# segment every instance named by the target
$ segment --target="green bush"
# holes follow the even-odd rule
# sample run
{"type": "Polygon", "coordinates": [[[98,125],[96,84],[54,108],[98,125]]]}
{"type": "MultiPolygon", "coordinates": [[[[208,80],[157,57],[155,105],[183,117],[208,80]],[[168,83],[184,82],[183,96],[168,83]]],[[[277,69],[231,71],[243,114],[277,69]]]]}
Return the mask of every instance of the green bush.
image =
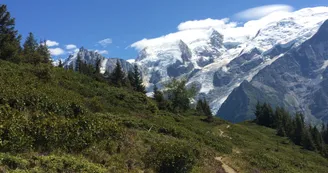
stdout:
{"type": "Polygon", "coordinates": [[[200,153],[198,149],[193,145],[186,142],[169,142],[167,143],[159,143],[152,147],[146,155],[145,162],[148,163],[148,166],[153,168],[157,171],[155,172],[164,173],[187,173],[191,171],[195,163],[196,163],[200,153]]]}

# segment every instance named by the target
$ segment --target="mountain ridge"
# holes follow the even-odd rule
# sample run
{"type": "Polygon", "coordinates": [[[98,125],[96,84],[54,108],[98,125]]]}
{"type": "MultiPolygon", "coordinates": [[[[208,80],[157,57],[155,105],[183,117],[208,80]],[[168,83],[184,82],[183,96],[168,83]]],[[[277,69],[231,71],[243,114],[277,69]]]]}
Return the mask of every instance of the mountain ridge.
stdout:
{"type": "MultiPolygon", "coordinates": [[[[160,88],[168,81],[174,78],[184,78],[188,80],[188,86],[195,85],[198,90],[196,99],[204,97],[209,101],[212,111],[217,115],[222,115],[220,108],[226,101],[235,88],[238,88],[245,80],[250,82],[264,69],[268,68],[275,62],[286,55],[290,51],[298,48],[316,34],[322,24],[326,21],[328,14],[328,7],[315,7],[311,8],[306,8],[290,13],[286,14],[282,17],[274,13],[263,19],[253,21],[246,23],[243,27],[237,26],[229,30],[220,30],[216,28],[194,29],[182,30],[162,37],[150,39],[145,39],[132,45],[132,47],[138,47],[140,51],[134,63],[138,65],[142,71],[144,82],[148,92],[151,93],[152,89],[155,84],[160,88]],[[244,37],[237,36],[232,38],[228,31],[246,29],[253,25],[266,19],[270,19],[265,25],[255,32],[252,29],[250,33],[243,33],[244,37]],[[277,19],[271,20],[277,15],[277,19]],[[142,48],[139,44],[144,45],[142,48]]],[[[102,64],[102,73],[107,69],[112,69],[116,65],[111,61],[105,60],[102,64]]],[[[131,66],[126,61],[120,60],[126,72],[131,66]]],[[[309,110],[306,114],[312,116],[309,110]]],[[[284,106],[276,103],[271,104],[284,106]]],[[[89,63],[93,63],[92,59],[89,63]]]]}
{"type": "MultiPolygon", "coordinates": [[[[275,106],[279,106],[287,108],[290,112],[301,112],[306,115],[305,120],[317,124],[322,121],[327,122],[327,118],[325,115],[328,109],[325,103],[327,103],[326,93],[327,93],[325,86],[327,76],[326,71],[327,63],[328,29],[328,19],[324,23],[313,37],[306,41],[298,47],[292,48],[291,50],[269,66],[258,73],[250,82],[251,85],[256,92],[260,92],[269,98],[264,99],[257,95],[249,89],[239,88],[246,92],[252,92],[246,96],[246,97],[252,100],[252,104],[247,105],[245,109],[249,110],[253,107],[255,107],[256,101],[267,102],[275,106]]],[[[232,93],[228,98],[227,102],[223,105],[218,113],[225,119],[233,120],[236,117],[243,116],[249,119],[256,118],[249,112],[240,112],[238,115],[228,110],[228,108],[235,104],[233,98],[237,97],[236,93],[232,93]]],[[[245,100],[243,104],[247,104],[245,100]]]]}

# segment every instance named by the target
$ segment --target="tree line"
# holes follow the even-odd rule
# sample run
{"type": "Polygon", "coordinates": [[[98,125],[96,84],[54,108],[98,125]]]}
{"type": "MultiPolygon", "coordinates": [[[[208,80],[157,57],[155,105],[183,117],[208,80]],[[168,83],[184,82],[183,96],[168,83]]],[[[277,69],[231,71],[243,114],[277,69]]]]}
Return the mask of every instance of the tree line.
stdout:
{"type": "Polygon", "coordinates": [[[304,119],[304,115],[300,113],[297,113],[292,117],[289,112],[284,109],[285,108],[278,107],[274,110],[269,104],[265,103],[261,104],[258,102],[256,106],[255,115],[256,117],[255,121],[258,125],[265,126],[271,128],[276,129],[277,134],[278,136],[287,137],[297,145],[301,146],[305,149],[313,151],[317,151],[326,157],[328,157],[328,125],[323,124],[320,130],[317,126],[313,126],[305,123],[304,119]]]}
{"type": "MultiPolygon", "coordinates": [[[[137,92],[146,93],[145,86],[143,85],[143,81],[138,65],[134,65],[132,70],[128,71],[128,73],[125,73],[119,61],[119,59],[116,63],[116,65],[112,72],[109,72],[107,69],[104,74],[101,74],[100,70],[101,66],[101,59],[97,59],[94,65],[93,64],[89,64],[81,59],[81,57],[78,53],[77,58],[77,59],[75,63],[75,68],[72,64],[64,68],[86,75],[87,75],[97,80],[101,80],[105,81],[109,84],[118,87],[122,87],[130,89],[132,89],[137,92]]],[[[63,67],[62,63],[59,63],[58,67],[63,67]]]]}

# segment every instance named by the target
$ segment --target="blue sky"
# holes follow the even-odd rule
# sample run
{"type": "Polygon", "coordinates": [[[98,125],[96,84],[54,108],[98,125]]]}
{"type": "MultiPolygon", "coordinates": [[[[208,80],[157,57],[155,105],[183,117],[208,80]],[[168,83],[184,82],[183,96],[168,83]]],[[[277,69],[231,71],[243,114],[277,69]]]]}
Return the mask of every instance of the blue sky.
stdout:
{"type": "Polygon", "coordinates": [[[93,0],[58,0],[54,1],[40,0],[2,0],[0,4],[7,4],[12,16],[16,18],[16,27],[24,38],[30,31],[35,34],[38,39],[46,39],[54,41],[53,43],[59,57],[66,58],[68,53],[74,50],[74,44],[78,47],[84,46],[86,48],[99,51],[107,57],[118,57],[126,59],[131,59],[137,57],[137,50],[128,46],[144,38],[153,38],[177,31],[177,26],[183,22],[193,20],[198,20],[210,18],[215,19],[229,18],[235,21],[242,22],[246,19],[237,18],[235,14],[247,9],[260,6],[274,4],[287,4],[291,6],[296,10],[301,8],[319,6],[328,6],[328,0],[290,0],[286,1],[278,0],[231,0],[227,1],[215,0],[146,0],[93,0]],[[66,49],[68,44],[73,44],[70,50],[66,49]]]}

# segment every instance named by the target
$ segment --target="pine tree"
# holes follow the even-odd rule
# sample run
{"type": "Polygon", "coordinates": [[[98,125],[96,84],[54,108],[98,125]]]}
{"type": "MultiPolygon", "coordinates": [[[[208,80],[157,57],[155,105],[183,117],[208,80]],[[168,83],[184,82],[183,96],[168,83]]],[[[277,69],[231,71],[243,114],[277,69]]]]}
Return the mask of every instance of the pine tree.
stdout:
{"type": "Polygon", "coordinates": [[[81,57],[78,53],[77,58],[75,65],[75,69],[73,69],[77,72],[82,73],[83,69],[82,65],[83,67],[83,63],[81,59],[81,57]]]}
{"type": "Polygon", "coordinates": [[[204,97],[203,104],[203,111],[205,115],[206,117],[207,115],[207,120],[208,122],[212,122],[213,120],[213,116],[209,105],[206,99],[204,97]]]}
{"type": "Polygon", "coordinates": [[[7,10],[7,6],[5,5],[0,5],[0,59],[14,61],[12,62],[17,62],[16,63],[20,61],[18,54],[21,48],[20,47],[20,42],[21,36],[19,35],[17,30],[15,30],[15,19],[11,17],[10,13],[7,10]]]}
{"type": "Polygon", "coordinates": [[[41,56],[41,62],[43,63],[50,64],[51,60],[50,62],[51,58],[50,53],[48,49],[48,46],[46,45],[46,41],[45,39],[42,43],[41,41],[37,49],[38,54],[41,56]]]}
{"type": "Polygon", "coordinates": [[[312,127],[314,128],[310,128],[311,135],[314,143],[315,143],[316,147],[320,152],[321,150],[322,152],[323,148],[324,143],[321,135],[318,129],[316,128],[318,127],[312,127]]]}
{"type": "Polygon", "coordinates": [[[309,131],[309,129],[308,131],[307,129],[303,131],[301,144],[305,149],[313,151],[316,150],[315,144],[309,131]]]}
{"type": "Polygon", "coordinates": [[[268,127],[273,128],[274,126],[274,115],[273,110],[271,106],[265,103],[262,105],[261,105],[258,103],[256,107],[256,109],[255,114],[257,118],[256,119],[257,124],[268,127]]]}
{"type": "Polygon", "coordinates": [[[161,110],[165,110],[167,107],[167,102],[165,101],[163,92],[158,90],[158,88],[156,84],[155,83],[153,90],[154,95],[154,99],[157,103],[159,109],[161,110]]]}
{"type": "Polygon", "coordinates": [[[96,60],[96,64],[95,65],[96,71],[95,72],[96,74],[100,74],[101,63],[101,59],[100,58],[96,60]]]}
{"type": "Polygon", "coordinates": [[[269,104],[266,104],[265,108],[264,106],[264,109],[266,113],[266,118],[267,116],[266,121],[266,126],[271,128],[275,128],[275,118],[274,113],[272,108],[269,104]]]}
{"type": "Polygon", "coordinates": [[[33,33],[30,32],[25,41],[23,45],[23,53],[24,57],[23,61],[27,63],[30,63],[36,65],[42,62],[43,58],[41,52],[45,48],[40,48],[40,50],[38,50],[39,48],[39,46],[33,34],[33,33]]]}
{"type": "Polygon", "coordinates": [[[199,114],[204,115],[203,107],[205,106],[203,106],[204,102],[203,104],[203,99],[198,99],[196,107],[196,110],[199,114]]]}
{"type": "Polygon", "coordinates": [[[34,53],[37,50],[38,46],[38,44],[35,38],[33,33],[30,32],[26,39],[26,40],[23,45],[25,55],[26,54],[34,53]]]}
{"type": "Polygon", "coordinates": [[[326,145],[327,143],[328,145],[328,123],[327,125],[323,125],[323,129],[322,133],[323,139],[326,145]]]}
{"type": "Polygon", "coordinates": [[[279,126],[283,127],[283,109],[279,107],[276,107],[275,113],[274,113],[273,128],[278,128],[279,126]]]}
{"type": "Polygon", "coordinates": [[[260,102],[257,102],[256,106],[255,115],[256,116],[256,120],[255,120],[257,124],[262,125],[262,122],[261,122],[263,115],[262,108],[262,104],[261,106],[260,102]]]}
{"type": "Polygon", "coordinates": [[[127,79],[129,84],[129,88],[130,86],[133,90],[135,88],[134,85],[134,76],[133,71],[129,70],[131,71],[128,71],[127,79]]]}
{"type": "Polygon", "coordinates": [[[321,130],[321,135],[324,143],[327,144],[328,144],[327,141],[328,143],[328,139],[326,136],[327,129],[326,131],[327,127],[323,122],[321,130]]]}
{"type": "Polygon", "coordinates": [[[62,60],[60,58],[59,62],[58,67],[62,68],[63,66],[62,60]]]}
{"type": "Polygon", "coordinates": [[[289,113],[283,108],[281,108],[282,114],[282,125],[285,131],[287,136],[290,137],[292,137],[294,133],[295,129],[295,124],[294,124],[292,119],[289,113]]]}
{"type": "Polygon", "coordinates": [[[121,65],[119,61],[117,61],[116,66],[110,76],[111,76],[110,79],[111,77],[111,82],[115,85],[119,87],[125,86],[126,85],[125,82],[126,81],[124,72],[123,71],[121,65]]]}
{"type": "Polygon", "coordinates": [[[159,103],[163,102],[164,100],[164,94],[160,91],[159,91],[157,86],[155,83],[153,90],[154,95],[154,99],[159,103]]]}
{"type": "Polygon", "coordinates": [[[135,91],[139,92],[146,93],[145,88],[145,87],[142,83],[143,81],[138,67],[135,63],[134,67],[133,76],[134,74],[133,78],[134,82],[133,80],[133,84],[132,86],[134,87],[135,91]]]}
{"type": "Polygon", "coordinates": [[[303,136],[304,135],[307,133],[304,133],[304,122],[302,116],[302,115],[297,113],[295,119],[295,131],[293,136],[293,140],[296,145],[301,145],[303,136]]]}

